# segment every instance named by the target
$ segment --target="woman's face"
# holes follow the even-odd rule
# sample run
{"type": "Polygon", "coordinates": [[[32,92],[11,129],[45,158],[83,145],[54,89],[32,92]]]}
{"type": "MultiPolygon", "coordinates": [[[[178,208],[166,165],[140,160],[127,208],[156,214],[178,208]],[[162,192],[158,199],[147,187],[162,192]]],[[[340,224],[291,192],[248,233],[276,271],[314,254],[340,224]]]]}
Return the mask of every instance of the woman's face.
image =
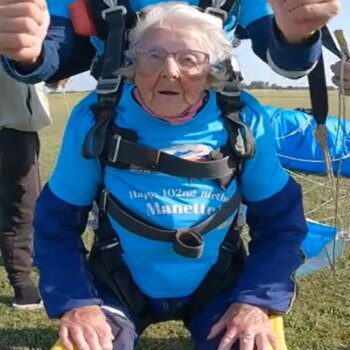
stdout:
{"type": "Polygon", "coordinates": [[[147,107],[156,114],[164,117],[179,116],[191,106],[198,102],[204,95],[204,91],[207,87],[207,81],[209,66],[209,57],[203,41],[197,33],[186,29],[171,27],[152,29],[133,50],[136,62],[136,67],[135,82],[144,101],[147,107]]]}

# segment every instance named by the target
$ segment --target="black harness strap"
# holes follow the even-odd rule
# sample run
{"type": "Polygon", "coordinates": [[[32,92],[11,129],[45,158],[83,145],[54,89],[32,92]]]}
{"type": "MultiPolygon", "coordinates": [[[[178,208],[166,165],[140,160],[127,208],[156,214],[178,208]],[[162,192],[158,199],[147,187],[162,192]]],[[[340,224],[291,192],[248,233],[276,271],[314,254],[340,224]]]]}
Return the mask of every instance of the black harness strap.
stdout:
{"type": "Polygon", "coordinates": [[[135,12],[131,8],[129,0],[88,0],[89,7],[90,13],[92,17],[100,39],[105,40],[108,36],[109,27],[106,24],[104,17],[108,10],[114,7],[121,6],[126,9],[125,20],[125,24],[128,29],[132,27],[135,22],[136,16],[135,12]]]}
{"type": "Polygon", "coordinates": [[[311,101],[312,114],[318,125],[325,125],[328,113],[328,96],[324,64],[323,56],[321,55],[320,59],[319,59],[315,68],[309,73],[308,77],[309,89],[311,101]]]}
{"type": "Polygon", "coordinates": [[[323,26],[321,30],[322,36],[322,45],[339,58],[341,59],[341,52],[338,48],[336,43],[331,34],[327,26],[323,26]]]}
{"type": "MultiPolygon", "coordinates": [[[[308,79],[310,96],[311,102],[312,114],[317,123],[318,126],[325,125],[329,110],[328,99],[327,86],[323,56],[322,53],[315,67],[308,75],[308,79]]],[[[338,57],[341,58],[341,53],[336,44],[327,26],[325,26],[321,29],[322,37],[322,45],[338,57]]]]}
{"type": "MultiPolygon", "coordinates": [[[[102,214],[99,218],[99,231],[89,256],[89,266],[91,271],[96,279],[106,285],[116,296],[121,303],[129,308],[133,314],[143,319],[147,319],[150,315],[147,303],[143,294],[139,288],[135,283],[129,270],[122,256],[123,251],[117,234],[112,227],[106,214],[102,214]]],[[[142,326],[138,324],[135,326],[139,327],[142,326]]]]}
{"type": "Polygon", "coordinates": [[[236,226],[237,216],[221,245],[217,261],[211,268],[196,290],[186,311],[186,322],[202,311],[207,303],[216,295],[221,292],[232,290],[237,283],[239,276],[243,269],[244,263],[246,256],[246,251],[241,238],[241,229],[236,226]]]}
{"type": "Polygon", "coordinates": [[[117,134],[109,135],[109,140],[107,141],[108,149],[106,152],[106,160],[107,165],[111,166],[115,165],[119,167],[118,163],[122,163],[139,167],[143,169],[148,169],[179,177],[188,178],[219,179],[228,176],[232,176],[235,169],[231,166],[231,162],[228,155],[222,159],[196,162],[184,159],[155,149],[149,148],[138,143],[127,140],[117,134]]]}
{"type": "Polygon", "coordinates": [[[103,15],[108,28],[108,36],[106,41],[102,74],[98,82],[96,90],[98,97],[98,102],[94,105],[91,108],[95,116],[96,122],[85,138],[82,150],[83,156],[88,159],[97,157],[102,154],[105,144],[107,132],[110,122],[115,118],[115,107],[119,102],[122,91],[122,78],[118,75],[118,71],[122,64],[124,48],[125,48],[125,24],[124,17],[127,11],[121,5],[114,8],[111,8],[103,15]]]}
{"type": "Polygon", "coordinates": [[[107,213],[117,222],[126,229],[140,236],[153,240],[168,242],[173,242],[174,249],[178,254],[186,257],[197,258],[201,256],[203,250],[204,244],[202,236],[213,230],[227,220],[237,209],[241,202],[241,197],[238,192],[222,205],[220,209],[201,223],[193,227],[185,229],[165,229],[150,223],[139,217],[125,208],[106,190],[101,192],[100,210],[107,213]]]}

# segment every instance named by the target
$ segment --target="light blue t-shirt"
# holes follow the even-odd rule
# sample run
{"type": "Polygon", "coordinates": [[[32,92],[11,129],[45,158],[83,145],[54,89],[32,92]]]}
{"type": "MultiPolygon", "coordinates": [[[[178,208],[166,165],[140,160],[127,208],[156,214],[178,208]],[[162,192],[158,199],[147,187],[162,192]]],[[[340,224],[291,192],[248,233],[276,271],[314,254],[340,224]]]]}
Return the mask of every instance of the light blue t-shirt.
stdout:
{"type": "MultiPolygon", "coordinates": [[[[203,221],[220,208],[237,190],[238,183],[234,180],[226,190],[222,190],[215,180],[184,179],[160,173],[136,169],[119,169],[106,167],[104,180],[107,188],[116,198],[133,212],[150,222],[165,228],[185,228],[193,226],[203,221]]],[[[217,259],[218,249],[232,221],[233,216],[217,228],[204,236],[205,246],[202,256],[198,259],[185,258],[176,254],[173,250],[171,243],[155,241],[138,236],[112,221],[112,225],[118,233],[124,252],[124,258],[136,282],[144,293],[155,298],[187,296],[195,290],[211,266],[217,259]]],[[[116,121],[118,126],[136,131],[141,144],[192,160],[201,160],[211,151],[220,148],[227,142],[227,135],[221,113],[216,103],[215,93],[210,92],[206,104],[193,119],[179,125],[171,125],[167,122],[149,115],[134,99],[132,93],[133,85],[125,85],[118,109],[116,121]]],[[[49,185],[55,195],[67,202],[76,205],[90,205],[98,194],[102,180],[99,159],[87,160],[81,156],[82,144],[86,134],[95,121],[89,107],[96,100],[96,96],[93,92],[83,100],[74,110],[67,126],[60,155],[49,185]]],[[[286,184],[288,176],[281,167],[275,152],[273,133],[269,125],[269,119],[262,108],[254,98],[244,92],[242,98],[246,105],[242,114],[244,122],[250,126],[255,137],[256,151],[254,158],[245,162],[240,180],[240,188],[245,201],[257,201],[268,198],[277,192],[286,184]]]]}

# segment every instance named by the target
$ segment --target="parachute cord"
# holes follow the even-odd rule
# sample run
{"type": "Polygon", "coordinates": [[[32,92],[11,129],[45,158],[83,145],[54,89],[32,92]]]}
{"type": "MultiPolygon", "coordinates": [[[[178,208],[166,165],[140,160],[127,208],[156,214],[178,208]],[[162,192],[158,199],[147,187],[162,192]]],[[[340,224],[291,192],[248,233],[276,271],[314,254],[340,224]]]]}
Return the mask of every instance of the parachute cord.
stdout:
{"type": "MultiPolygon", "coordinates": [[[[338,92],[338,108],[339,124],[339,128],[343,120],[345,123],[346,115],[346,103],[345,96],[344,77],[344,73],[345,65],[349,58],[345,48],[347,48],[347,44],[341,52],[341,57],[340,80],[340,86],[338,92]]],[[[337,177],[336,189],[335,208],[335,213],[334,226],[337,227],[337,219],[339,218],[341,227],[345,227],[341,215],[339,216],[339,202],[338,204],[340,185],[340,178],[341,164],[341,160],[340,160],[337,177]]],[[[336,240],[333,243],[333,264],[336,258],[336,240]]],[[[345,237],[338,237],[344,241],[345,243],[345,237]]],[[[341,248],[344,249],[344,243],[341,248]]],[[[347,211],[347,208],[342,209],[347,211]]]]}
{"type": "MultiPolygon", "coordinates": [[[[326,124],[318,124],[314,132],[315,139],[317,140],[323,152],[326,165],[327,178],[328,180],[332,198],[335,204],[335,212],[337,207],[336,200],[337,192],[334,174],[333,172],[331,159],[328,145],[327,140],[327,134],[328,130],[326,124]]],[[[327,259],[330,267],[335,275],[335,245],[333,245],[332,254],[332,258],[330,255],[326,246],[325,250],[327,259]]],[[[335,213],[335,221],[337,221],[336,217],[335,213]]]]}
{"type": "MultiPolygon", "coordinates": [[[[332,162],[327,141],[327,134],[328,130],[326,124],[321,124],[316,127],[315,132],[315,137],[319,144],[323,152],[326,165],[327,178],[331,192],[331,195],[334,202],[334,221],[333,223],[334,227],[338,227],[338,221],[341,225],[342,220],[339,216],[339,201],[338,203],[339,195],[340,184],[341,158],[339,161],[337,172],[335,177],[333,170],[332,162]]],[[[338,129],[336,139],[338,139],[340,127],[343,117],[345,120],[345,112],[346,114],[344,96],[345,91],[344,86],[344,68],[347,57],[345,53],[346,52],[342,52],[341,66],[340,79],[340,86],[338,96],[338,114],[339,118],[338,129]]],[[[330,266],[335,274],[336,248],[336,238],[333,243],[332,256],[331,258],[327,249],[326,248],[326,253],[330,266]]]]}
{"type": "Polygon", "coordinates": [[[317,140],[323,152],[326,165],[326,168],[327,176],[331,190],[332,195],[334,200],[335,198],[335,194],[336,194],[335,190],[336,188],[335,183],[335,179],[332,167],[332,162],[331,158],[327,141],[327,136],[328,130],[326,124],[318,124],[314,132],[315,139],[317,140]]]}

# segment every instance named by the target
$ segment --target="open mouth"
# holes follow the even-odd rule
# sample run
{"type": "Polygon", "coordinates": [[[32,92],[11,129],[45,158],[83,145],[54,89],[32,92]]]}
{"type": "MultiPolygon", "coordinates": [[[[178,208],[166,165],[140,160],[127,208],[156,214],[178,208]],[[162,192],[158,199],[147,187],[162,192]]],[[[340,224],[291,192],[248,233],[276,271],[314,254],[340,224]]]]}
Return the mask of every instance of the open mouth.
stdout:
{"type": "Polygon", "coordinates": [[[165,90],[163,91],[158,91],[159,94],[171,96],[176,95],[180,94],[179,93],[174,91],[169,91],[165,90]]]}

